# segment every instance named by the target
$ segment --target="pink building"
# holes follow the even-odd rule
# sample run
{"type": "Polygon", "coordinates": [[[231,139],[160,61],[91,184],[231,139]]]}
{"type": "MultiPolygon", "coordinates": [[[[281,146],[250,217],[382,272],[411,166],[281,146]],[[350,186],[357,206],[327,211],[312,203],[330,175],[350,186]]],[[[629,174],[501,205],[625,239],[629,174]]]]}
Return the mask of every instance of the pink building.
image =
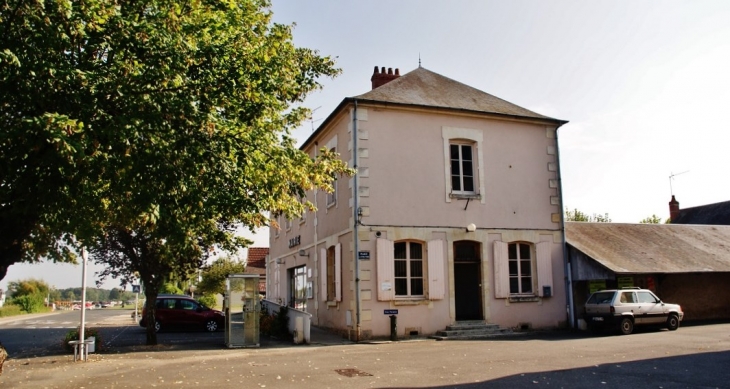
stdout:
{"type": "Polygon", "coordinates": [[[509,328],[550,328],[568,325],[561,210],[557,129],[567,122],[540,115],[421,67],[401,76],[398,70],[376,68],[371,79],[374,89],[361,95],[345,98],[301,147],[313,157],[322,147],[338,152],[359,173],[354,177],[341,177],[335,182],[335,193],[307,193],[307,198],[319,208],[295,220],[279,220],[281,228],[270,231],[270,258],[267,267],[267,297],[312,314],[313,325],[330,328],[358,339],[390,335],[390,315],[397,312],[399,336],[430,335],[460,321],[477,321],[509,328]]]}

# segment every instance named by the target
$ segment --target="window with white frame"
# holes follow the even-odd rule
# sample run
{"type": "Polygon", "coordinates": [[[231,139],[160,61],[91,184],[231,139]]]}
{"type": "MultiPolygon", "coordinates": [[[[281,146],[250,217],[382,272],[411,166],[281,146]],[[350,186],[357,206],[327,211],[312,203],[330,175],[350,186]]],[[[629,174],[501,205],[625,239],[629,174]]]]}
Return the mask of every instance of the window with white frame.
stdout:
{"type": "Polygon", "coordinates": [[[475,194],[474,156],[473,147],[472,143],[456,142],[452,142],[450,146],[451,189],[453,194],[475,194]]]}
{"type": "Polygon", "coordinates": [[[494,285],[496,298],[507,298],[513,296],[533,296],[548,297],[552,296],[553,278],[553,265],[551,249],[553,245],[551,242],[544,241],[536,243],[518,241],[514,242],[508,242],[494,241],[494,274],[495,280],[494,285]]]}
{"type": "Polygon", "coordinates": [[[394,269],[395,295],[398,297],[416,297],[424,295],[424,283],[423,246],[420,242],[394,242],[394,269]]]}
{"type": "MultiPolygon", "coordinates": [[[[333,177],[332,185],[333,189],[333,191],[332,192],[327,194],[327,207],[333,206],[336,205],[337,199],[337,181],[338,183],[337,177],[333,177]]],[[[333,153],[336,152],[336,148],[332,148],[329,150],[333,153]]]]}
{"type": "Polygon", "coordinates": [[[443,240],[433,240],[426,243],[415,241],[404,241],[394,242],[384,238],[378,238],[376,242],[377,282],[377,296],[379,301],[390,301],[400,299],[420,299],[439,300],[445,298],[445,248],[443,240]]]}
{"type": "Polygon", "coordinates": [[[510,294],[529,294],[533,292],[533,276],[532,247],[529,243],[510,243],[508,246],[510,294]]]}

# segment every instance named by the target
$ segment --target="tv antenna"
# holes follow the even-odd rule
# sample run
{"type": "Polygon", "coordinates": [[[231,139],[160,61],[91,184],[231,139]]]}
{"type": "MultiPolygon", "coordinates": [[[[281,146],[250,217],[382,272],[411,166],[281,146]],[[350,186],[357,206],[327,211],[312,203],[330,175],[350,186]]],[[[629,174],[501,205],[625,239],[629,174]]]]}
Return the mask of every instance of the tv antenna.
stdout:
{"type": "Polygon", "coordinates": [[[310,116],[308,120],[310,121],[311,127],[312,132],[314,132],[314,123],[319,121],[323,119],[318,119],[314,120],[313,117],[314,113],[323,106],[320,106],[312,110],[310,116]]]}
{"type": "Polygon", "coordinates": [[[674,177],[685,173],[687,173],[690,171],[682,171],[684,172],[677,173],[675,174],[670,172],[669,180],[670,186],[670,195],[674,196],[673,195],[672,180],[673,182],[674,177]]]}

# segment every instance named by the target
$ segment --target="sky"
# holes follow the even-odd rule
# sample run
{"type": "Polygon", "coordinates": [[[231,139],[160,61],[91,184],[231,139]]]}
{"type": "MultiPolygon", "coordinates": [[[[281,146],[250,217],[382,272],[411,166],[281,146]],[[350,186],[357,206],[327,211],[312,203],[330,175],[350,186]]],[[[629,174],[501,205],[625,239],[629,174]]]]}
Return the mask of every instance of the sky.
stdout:
{"type": "MultiPolygon", "coordinates": [[[[730,200],[730,181],[726,170],[730,165],[730,125],[726,119],[730,104],[730,1],[547,1],[464,1],[347,1],[273,0],[274,23],[296,24],[293,31],[295,45],[310,48],[335,58],[343,73],[334,79],[322,79],[324,88],[307,97],[303,105],[315,110],[311,120],[292,133],[302,143],[344,98],[368,92],[374,66],[399,68],[402,75],[421,66],[543,115],[570,121],[558,130],[564,206],[590,214],[608,214],[613,222],[634,223],[654,214],[664,219],[669,218],[668,203],[673,193],[683,208],[730,200]]],[[[81,286],[81,265],[12,265],[0,288],[5,289],[8,281],[32,277],[44,279],[58,288],[81,286]]],[[[268,246],[268,229],[253,236],[256,246],[268,246]]],[[[89,284],[94,282],[94,267],[90,265],[89,284]]],[[[104,288],[118,286],[113,282],[106,282],[104,288]]]]}

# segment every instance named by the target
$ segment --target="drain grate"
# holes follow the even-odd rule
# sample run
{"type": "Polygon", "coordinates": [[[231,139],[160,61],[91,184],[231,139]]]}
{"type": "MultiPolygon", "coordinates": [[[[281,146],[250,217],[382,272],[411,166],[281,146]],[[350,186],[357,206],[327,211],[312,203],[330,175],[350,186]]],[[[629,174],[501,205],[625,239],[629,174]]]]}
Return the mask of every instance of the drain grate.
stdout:
{"type": "Polygon", "coordinates": [[[358,369],[349,368],[347,369],[337,369],[334,371],[341,375],[348,377],[363,376],[371,376],[373,375],[358,369]]]}

